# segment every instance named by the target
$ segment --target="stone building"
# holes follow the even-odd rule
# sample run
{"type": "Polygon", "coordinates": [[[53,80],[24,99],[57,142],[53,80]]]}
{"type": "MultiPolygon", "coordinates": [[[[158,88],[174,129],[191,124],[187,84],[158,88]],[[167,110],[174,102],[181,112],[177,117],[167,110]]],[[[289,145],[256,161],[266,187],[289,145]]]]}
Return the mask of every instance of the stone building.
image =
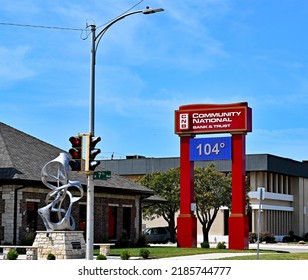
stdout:
{"type": "MultiPolygon", "coordinates": [[[[41,169],[48,162],[56,158],[63,150],[49,144],[7,125],[0,122],[0,243],[17,244],[29,237],[32,238],[36,231],[45,230],[42,219],[38,215],[37,210],[45,205],[46,194],[50,191],[41,181],[41,169]]],[[[141,231],[141,204],[143,200],[153,195],[153,191],[143,187],[123,177],[113,173],[109,180],[95,180],[94,219],[94,243],[109,241],[118,242],[122,240],[137,242],[141,231]]],[[[73,216],[77,225],[76,230],[86,230],[86,185],[87,179],[85,175],[71,172],[71,180],[77,180],[81,182],[85,193],[82,199],[73,205],[73,216]]],[[[96,170],[104,170],[99,165],[96,170]]]]}

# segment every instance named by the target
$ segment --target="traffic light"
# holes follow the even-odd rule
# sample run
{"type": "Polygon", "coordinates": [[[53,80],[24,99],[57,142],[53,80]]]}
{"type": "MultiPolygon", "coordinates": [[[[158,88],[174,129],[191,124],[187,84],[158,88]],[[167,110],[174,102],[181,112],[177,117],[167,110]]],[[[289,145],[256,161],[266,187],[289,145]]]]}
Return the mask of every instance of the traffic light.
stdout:
{"type": "Polygon", "coordinates": [[[100,161],[94,159],[101,151],[100,149],[95,148],[96,144],[100,141],[101,141],[101,137],[95,137],[91,135],[88,135],[88,145],[87,150],[88,148],[87,155],[87,160],[88,158],[86,169],[87,167],[87,171],[94,171],[96,167],[100,164],[100,161]]]}
{"type": "Polygon", "coordinates": [[[80,136],[73,136],[69,138],[70,143],[71,141],[72,147],[69,151],[70,154],[72,159],[69,162],[70,168],[71,166],[72,171],[81,171],[82,169],[82,137],[80,136]]]}

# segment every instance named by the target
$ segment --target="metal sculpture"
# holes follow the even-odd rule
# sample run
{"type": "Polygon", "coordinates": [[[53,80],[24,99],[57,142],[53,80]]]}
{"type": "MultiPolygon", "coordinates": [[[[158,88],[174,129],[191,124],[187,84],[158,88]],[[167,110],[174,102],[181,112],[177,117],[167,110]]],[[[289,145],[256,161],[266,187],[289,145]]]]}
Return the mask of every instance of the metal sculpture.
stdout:
{"type": "Polygon", "coordinates": [[[72,216],[72,207],[73,203],[79,200],[83,197],[83,190],[80,181],[72,181],[68,180],[69,168],[69,156],[65,153],[61,153],[58,157],[48,163],[42,168],[41,175],[42,182],[53,191],[47,193],[46,200],[46,206],[37,210],[43,221],[47,231],[66,230],[75,230],[75,222],[72,216]],[[67,189],[70,189],[75,188],[80,194],[79,196],[75,196],[67,189]],[[62,207],[64,200],[67,201],[69,198],[67,210],[62,207]],[[51,213],[55,213],[51,219],[51,213]]]}

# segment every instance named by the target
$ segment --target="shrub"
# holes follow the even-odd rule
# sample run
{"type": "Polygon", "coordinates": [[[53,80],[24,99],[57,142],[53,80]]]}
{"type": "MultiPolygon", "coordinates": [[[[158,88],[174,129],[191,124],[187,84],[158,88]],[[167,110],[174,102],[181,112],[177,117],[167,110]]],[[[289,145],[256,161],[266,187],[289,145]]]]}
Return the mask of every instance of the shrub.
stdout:
{"type": "Polygon", "coordinates": [[[218,242],[217,246],[215,247],[218,249],[226,249],[226,247],[225,242],[218,242]]]}
{"type": "MultiPolygon", "coordinates": [[[[262,242],[270,243],[274,243],[276,242],[275,237],[272,233],[266,232],[262,233],[260,233],[259,238],[261,243],[262,242]]],[[[256,243],[258,241],[258,237],[257,233],[249,233],[249,242],[252,243],[256,243]]]]}
{"type": "MultiPolygon", "coordinates": [[[[270,243],[275,243],[276,241],[275,242],[275,237],[272,233],[266,232],[260,235],[261,236],[262,236],[262,240],[259,241],[263,242],[270,243]]],[[[261,237],[259,238],[261,239],[261,237]]]]}
{"type": "Polygon", "coordinates": [[[295,233],[292,230],[291,232],[290,230],[289,235],[283,237],[282,241],[285,242],[298,242],[302,240],[303,240],[303,238],[299,236],[293,234],[295,233]]]}
{"type": "Polygon", "coordinates": [[[151,252],[147,249],[142,248],[141,250],[140,248],[140,253],[139,254],[142,258],[147,259],[149,258],[150,253],[151,252]]]}
{"type": "Polygon", "coordinates": [[[125,250],[121,252],[120,256],[121,260],[128,260],[131,256],[131,254],[129,250],[125,250]]]}
{"type": "Polygon", "coordinates": [[[17,259],[19,254],[14,249],[10,249],[7,255],[7,259],[10,260],[15,260],[17,259]]]}
{"type": "Polygon", "coordinates": [[[47,260],[55,260],[56,258],[56,256],[54,254],[50,253],[49,253],[47,257],[47,260]]]}
{"type": "Polygon", "coordinates": [[[254,233],[250,232],[249,235],[249,242],[252,243],[256,243],[258,238],[257,235],[257,233],[254,233]]]}
{"type": "Polygon", "coordinates": [[[203,242],[199,245],[201,245],[201,248],[210,248],[209,242],[205,241],[206,242],[203,242]]]}
{"type": "Polygon", "coordinates": [[[107,257],[105,255],[99,254],[98,256],[97,254],[96,260],[107,260],[107,257]]]}
{"type": "Polygon", "coordinates": [[[305,233],[303,239],[304,237],[304,241],[308,241],[308,233],[305,233]]]}

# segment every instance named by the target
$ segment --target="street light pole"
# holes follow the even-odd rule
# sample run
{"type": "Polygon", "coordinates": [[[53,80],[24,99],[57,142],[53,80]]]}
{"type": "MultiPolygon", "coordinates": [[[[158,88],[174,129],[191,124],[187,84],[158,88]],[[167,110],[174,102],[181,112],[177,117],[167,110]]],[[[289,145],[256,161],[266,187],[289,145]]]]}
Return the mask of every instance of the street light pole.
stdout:
{"type": "Polygon", "coordinates": [[[94,136],[94,124],[95,106],[95,79],[96,51],[96,43],[95,45],[96,39],[95,35],[96,31],[96,27],[95,25],[91,25],[91,58],[90,65],[91,63],[90,72],[90,99],[89,118],[89,132],[93,134],[94,136]]]}
{"type": "MultiPolygon", "coordinates": [[[[96,25],[90,25],[91,29],[91,44],[90,77],[90,97],[89,120],[89,133],[94,137],[95,115],[95,76],[96,54],[97,48],[101,39],[105,33],[112,25],[128,16],[139,13],[147,14],[151,14],[164,11],[165,10],[161,8],[153,9],[148,7],[144,10],[138,10],[126,13],[118,17],[111,21],[96,35],[96,25]]],[[[86,235],[86,260],[93,260],[93,251],[94,229],[94,184],[92,174],[88,174],[87,177],[88,181],[87,192],[87,212],[86,235]]]]}

